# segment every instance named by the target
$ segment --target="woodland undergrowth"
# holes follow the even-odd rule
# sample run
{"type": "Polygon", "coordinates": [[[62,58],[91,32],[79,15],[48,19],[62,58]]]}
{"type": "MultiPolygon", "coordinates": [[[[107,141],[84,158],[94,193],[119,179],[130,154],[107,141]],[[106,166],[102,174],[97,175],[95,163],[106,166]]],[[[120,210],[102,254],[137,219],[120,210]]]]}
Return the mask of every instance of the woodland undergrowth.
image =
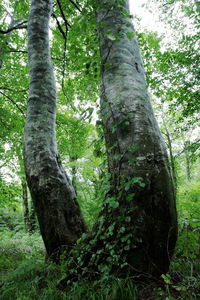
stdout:
{"type": "Polygon", "coordinates": [[[70,282],[62,288],[59,283],[66,277],[66,269],[67,263],[64,257],[59,266],[49,261],[45,261],[45,251],[41,237],[38,231],[30,235],[24,231],[22,224],[20,224],[20,217],[19,213],[12,213],[7,212],[7,218],[1,210],[1,225],[0,238],[1,242],[0,255],[0,272],[1,276],[0,285],[0,299],[5,300],[52,299],[62,299],[77,300],[81,299],[94,300],[115,300],[166,299],[170,300],[177,299],[185,300],[189,299],[196,300],[200,298],[200,226],[199,183],[194,181],[191,185],[185,185],[179,189],[178,196],[179,226],[179,236],[175,254],[168,273],[162,275],[160,279],[143,282],[129,277],[122,279],[110,276],[105,276],[101,279],[91,281],[79,278],[77,282],[70,282]]]}

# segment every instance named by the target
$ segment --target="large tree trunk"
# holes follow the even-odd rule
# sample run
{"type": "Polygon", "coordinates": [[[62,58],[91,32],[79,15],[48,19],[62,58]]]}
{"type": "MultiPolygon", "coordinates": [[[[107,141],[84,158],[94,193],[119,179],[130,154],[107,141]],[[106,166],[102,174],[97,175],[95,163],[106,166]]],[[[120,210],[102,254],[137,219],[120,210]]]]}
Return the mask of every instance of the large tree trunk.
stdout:
{"type": "Polygon", "coordinates": [[[144,71],[133,26],[129,16],[128,1],[98,0],[97,17],[101,59],[101,111],[104,127],[108,160],[108,165],[110,176],[110,189],[103,213],[104,217],[112,214],[107,221],[107,227],[114,223],[113,236],[109,237],[110,243],[119,238],[121,229],[121,248],[125,250],[119,256],[126,255],[126,262],[133,272],[146,273],[157,276],[167,271],[177,238],[177,221],[174,191],[166,149],[153,113],[148,94],[144,71]]]}
{"type": "Polygon", "coordinates": [[[24,157],[27,180],[36,211],[42,236],[44,241],[48,256],[56,260],[63,247],[71,247],[81,235],[85,228],[80,210],[73,187],[59,159],[57,148],[55,131],[56,111],[56,89],[52,66],[50,58],[49,39],[49,21],[51,13],[52,0],[32,0],[29,18],[28,29],[28,47],[29,61],[30,85],[27,114],[25,129],[25,146],[24,157]]]}

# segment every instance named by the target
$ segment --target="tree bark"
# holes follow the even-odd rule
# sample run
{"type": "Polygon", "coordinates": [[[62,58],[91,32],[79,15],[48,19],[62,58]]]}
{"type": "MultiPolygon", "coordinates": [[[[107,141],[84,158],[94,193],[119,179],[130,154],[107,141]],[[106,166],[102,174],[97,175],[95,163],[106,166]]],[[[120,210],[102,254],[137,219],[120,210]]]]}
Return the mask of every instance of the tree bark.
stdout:
{"type": "Polygon", "coordinates": [[[101,61],[101,113],[103,121],[108,159],[108,167],[110,175],[110,189],[103,213],[105,217],[109,215],[112,207],[112,223],[117,225],[113,237],[115,240],[123,223],[126,227],[122,230],[124,235],[129,234],[129,245],[124,246],[124,251],[122,255],[126,255],[126,262],[133,272],[146,273],[156,276],[166,272],[169,267],[170,260],[174,250],[177,236],[177,221],[174,191],[166,149],[151,107],[145,77],[144,69],[137,43],[134,29],[129,14],[128,1],[98,0],[97,16],[101,61]],[[119,227],[119,214],[121,218],[121,224],[119,227]]]}
{"type": "Polygon", "coordinates": [[[85,229],[84,223],[73,187],[60,161],[57,149],[55,128],[56,118],[56,90],[52,64],[51,65],[49,42],[49,21],[51,13],[52,4],[52,0],[32,0],[31,3],[28,26],[28,47],[29,63],[30,83],[28,103],[24,137],[25,143],[24,157],[27,180],[37,215],[41,232],[47,252],[47,255],[56,261],[63,248],[70,247],[75,243],[85,229]]]}

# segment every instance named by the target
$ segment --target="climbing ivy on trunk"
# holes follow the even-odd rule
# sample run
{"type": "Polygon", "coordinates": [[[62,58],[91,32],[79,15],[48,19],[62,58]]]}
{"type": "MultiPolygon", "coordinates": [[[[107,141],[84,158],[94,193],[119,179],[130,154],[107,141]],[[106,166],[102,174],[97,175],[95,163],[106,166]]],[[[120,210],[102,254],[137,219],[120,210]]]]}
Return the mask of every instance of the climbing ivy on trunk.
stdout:
{"type": "Polygon", "coordinates": [[[175,247],[177,232],[177,222],[174,190],[166,148],[154,116],[147,89],[144,69],[139,50],[134,29],[131,20],[127,1],[97,0],[97,15],[101,60],[101,113],[105,135],[108,160],[108,167],[110,175],[110,188],[108,192],[109,197],[106,201],[105,209],[103,213],[105,217],[112,206],[112,222],[117,224],[111,241],[115,240],[116,234],[120,229],[118,225],[119,214],[121,218],[120,224],[124,227],[123,236],[129,235],[129,243],[125,245],[124,252],[127,258],[126,262],[133,270],[157,275],[164,273],[168,270],[171,257],[175,247]]]}

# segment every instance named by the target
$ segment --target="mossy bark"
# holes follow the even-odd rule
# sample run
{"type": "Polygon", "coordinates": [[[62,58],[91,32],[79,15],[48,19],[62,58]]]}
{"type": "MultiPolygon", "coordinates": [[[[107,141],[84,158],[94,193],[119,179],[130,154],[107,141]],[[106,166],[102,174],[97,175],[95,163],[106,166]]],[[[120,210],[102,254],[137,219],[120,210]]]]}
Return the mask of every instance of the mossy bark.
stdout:
{"type": "Polygon", "coordinates": [[[63,167],[59,158],[57,149],[55,128],[56,118],[56,90],[52,64],[51,65],[49,42],[49,22],[52,6],[52,0],[32,0],[31,3],[28,26],[28,50],[29,62],[30,84],[25,130],[24,143],[25,147],[24,154],[25,168],[27,180],[37,215],[42,236],[44,241],[48,256],[55,260],[57,260],[62,249],[73,245],[85,229],[84,223],[72,184],[63,167]]]}
{"type": "MultiPolygon", "coordinates": [[[[109,196],[103,212],[103,216],[110,215],[110,207],[115,206],[111,218],[116,227],[113,237],[109,239],[111,244],[116,239],[116,235],[126,217],[131,217],[128,225],[124,222],[126,232],[131,234],[129,239],[131,242],[124,252],[126,256],[126,262],[134,272],[147,273],[156,276],[167,272],[175,246],[177,235],[177,221],[174,190],[166,148],[154,116],[147,89],[144,69],[139,50],[134,29],[129,14],[128,1],[98,0],[97,17],[101,59],[101,112],[104,128],[108,160],[108,167],[111,178],[109,196]],[[119,217],[121,213],[121,222],[119,227],[119,217]]],[[[110,221],[107,221],[108,228],[110,221]]]]}

